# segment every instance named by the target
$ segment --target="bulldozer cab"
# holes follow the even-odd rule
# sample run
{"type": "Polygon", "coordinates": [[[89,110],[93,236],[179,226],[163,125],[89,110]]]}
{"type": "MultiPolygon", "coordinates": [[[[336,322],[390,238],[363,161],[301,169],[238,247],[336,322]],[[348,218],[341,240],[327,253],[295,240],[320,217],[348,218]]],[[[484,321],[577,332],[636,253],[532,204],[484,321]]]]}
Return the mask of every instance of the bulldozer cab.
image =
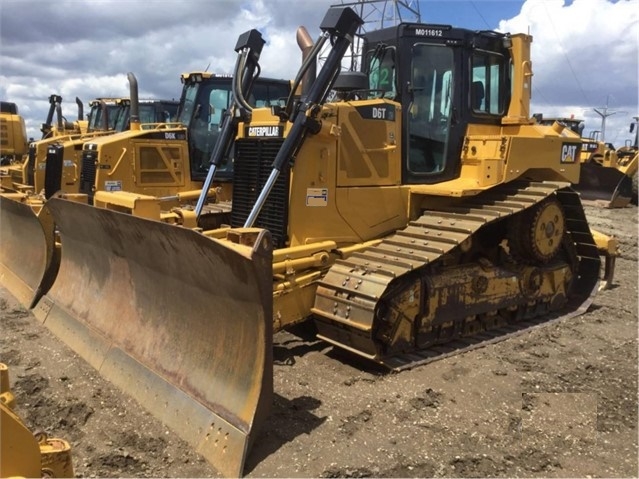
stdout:
{"type": "MultiPolygon", "coordinates": [[[[157,100],[151,101],[141,101],[139,107],[139,119],[141,124],[148,125],[162,123],[169,123],[175,120],[179,104],[179,101],[157,100]]],[[[114,125],[115,132],[127,131],[130,127],[130,101],[127,101],[124,107],[119,110],[114,125]]]]}
{"type": "MultiPolygon", "coordinates": [[[[173,113],[160,103],[155,109],[164,117],[170,116],[173,122],[158,124],[159,118],[147,124],[143,102],[139,102],[138,114],[141,125],[137,130],[126,131],[105,137],[99,137],[83,142],[79,193],[86,195],[91,204],[96,191],[128,192],[156,197],[171,197],[178,192],[198,190],[209,169],[211,155],[220,134],[220,123],[229,107],[232,88],[232,76],[218,75],[208,72],[192,72],[181,75],[183,86],[177,112],[173,113]],[[130,161],[119,161],[124,152],[132,157],[130,161]]],[[[264,105],[275,104],[288,95],[290,88],[290,81],[257,78],[254,82],[254,91],[248,101],[264,105]]],[[[219,181],[228,182],[232,176],[232,162],[227,161],[218,177],[219,181]]]]}
{"type": "Polygon", "coordinates": [[[119,116],[119,112],[123,109],[126,103],[125,99],[117,98],[119,99],[98,98],[90,102],[90,111],[88,115],[88,123],[87,130],[88,132],[97,131],[106,131],[115,129],[116,122],[119,116]]]}
{"type": "MultiPolygon", "coordinates": [[[[365,34],[367,49],[364,66],[369,78],[369,87],[373,97],[393,98],[402,105],[404,132],[402,140],[403,161],[402,175],[404,184],[436,183],[458,177],[460,168],[459,158],[468,123],[499,125],[506,113],[510,98],[511,70],[509,47],[509,36],[493,32],[474,32],[445,25],[403,24],[394,27],[365,34]]],[[[373,108],[371,115],[383,119],[387,115],[394,115],[394,111],[377,111],[373,108]]]]}
{"type": "MultiPolygon", "coordinates": [[[[178,112],[177,121],[186,126],[188,133],[188,144],[190,155],[191,178],[195,181],[201,181],[205,179],[209,168],[209,161],[219,135],[224,113],[230,108],[232,92],[231,77],[199,72],[181,75],[184,86],[181,101],[181,107],[178,112]]],[[[267,107],[281,105],[289,95],[290,83],[284,80],[258,79],[252,90],[249,102],[258,107],[267,107]]],[[[218,169],[217,177],[221,180],[232,178],[233,170],[232,162],[226,160],[218,169]]]]}

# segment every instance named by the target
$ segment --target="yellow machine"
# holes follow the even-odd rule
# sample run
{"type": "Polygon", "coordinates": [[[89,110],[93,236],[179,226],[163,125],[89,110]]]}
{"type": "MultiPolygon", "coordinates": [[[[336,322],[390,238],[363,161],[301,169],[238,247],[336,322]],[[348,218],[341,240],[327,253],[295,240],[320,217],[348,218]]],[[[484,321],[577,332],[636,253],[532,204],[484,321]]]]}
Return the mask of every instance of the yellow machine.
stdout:
{"type": "Polygon", "coordinates": [[[2,101],[0,104],[0,164],[4,166],[10,164],[19,159],[26,153],[27,145],[27,141],[26,130],[24,120],[19,114],[16,104],[10,102],[2,101]]]}
{"type": "Polygon", "coordinates": [[[583,137],[584,124],[582,120],[573,118],[545,118],[538,113],[535,117],[540,124],[551,125],[556,122],[566,126],[571,131],[582,138],[581,161],[581,169],[578,184],[573,186],[581,195],[584,200],[594,201],[610,208],[626,207],[636,196],[636,188],[633,194],[633,185],[639,164],[636,153],[630,148],[615,150],[611,145],[599,140],[595,132],[588,138],[583,137]]]}
{"type": "MultiPolygon", "coordinates": [[[[58,138],[47,144],[44,160],[35,164],[44,177],[38,184],[43,184],[44,196],[6,193],[0,196],[0,221],[2,225],[3,247],[0,251],[0,282],[26,307],[31,308],[48,289],[55,279],[59,261],[59,247],[56,243],[55,227],[45,203],[56,192],[61,190],[65,198],[92,204],[95,192],[126,190],[130,195],[120,195],[122,201],[109,205],[114,209],[138,212],[150,204],[146,195],[152,195],[153,204],[146,214],[166,208],[186,206],[166,213],[163,217],[177,223],[196,225],[194,207],[187,204],[197,200],[207,173],[209,159],[221,133],[220,124],[222,118],[230,117],[227,112],[234,89],[230,75],[217,75],[207,72],[194,72],[182,75],[183,89],[181,102],[162,101],[139,101],[135,75],[129,74],[131,101],[120,100],[113,103],[119,107],[117,116],[102,108],[89,124],[92,132],[99,119],[109,131],[109,135],[99,133],[58,138]]],[[[288,97],[290,90],[290,81],[254,78],[259,53],[253,43],[257,43],[260,51],[264,42],[260,36],[249,40],[251,56],[238,65],[242,70],[248,64],[244,89],[247,93],[246,107],[252,110],[252,105],[276,105],[288,97]]],[[[230,204],[230,168],[228,173],[221,173],[217,187],[209,192],[213,204],[206,204],[199,220],[210,227],[216,227],[229,220],[230,204]],[[229,199],[224,200],[223,190],[229,199]]],[[[224,134],[232,140],[233,128],[224,134]]],[[[247,48],[240,43],[237,50],[247,48]]],[[[102,107],[107,103],[101,99],[102,107]]]]}
{"type": "Polygon", "coordinates": [[[75,478],[71,455],[71,448],[67,441],[57,438],[49,438],[43,433],[33,434],[14,411],[15,403],[15,398],[10,388],[8,367],[0,362],[0,477],[23,477],[27,478],[44,477],[56,477],[75,478]]]}
{"type": "Polygon", "coordinates": [[[637,205],[638,199],[638,180],[637,165],[639,161],[639,117],[634,117],[633,121],[630,125],[629,132],[635,134],[634,141],[627,141],[625,145],[616,150],[619,161],[622,165],[628,165],[627,168],[630,169],[630,165],[634,166],[634,174],[632,174],[632,202],[637,205]]]}
{"type": "Polygon", "coordinates": [[[148,100],[141,103],[138,99],[138,89],[137,80],[132,73],[128,73],[130,88],[130,99],[117,98],[108,100],[100,99],[92,102],[92,106],[99,107],[96,111],[95,118],[91,117],[91,125],[87,132],[80,135],[64,136],[46,144],[44,149],[46,155],[35,155],[35,168],[34,185],[36,193],[43,192],[46,200],[59,190],[70,195],[80,193],[83,170],[82,159],[83,146],[87,141],[100,137],[137,128],[142,124],[146,128],[150,128],[168,123],[177,115],[178,101],[168,100],[148,100]]]}
{"type": "Polygon", "coordinates": [[[36,164],[43,165],[49,145],[55,142],[79,137],[91,133],[108,130],[108,109],[114,110],[113,119],[117,117],[117,111],[120,107],[120,100],[106,102],[100,99],[90,102],[91,109],[87,120],[83,120],[83,105],[79,98],[75,98],[78,106],[78,120],[74,122],[67,122],[62,115],[61,108],[62,97],[58,95],[50,95],[49,100],[50,106],[46,121],[41,125],[42,139],[29,142],[27,153],[13,162],[10,166],[0,169],[0,192],[19,192],[27,194],[37,194],[43,184],[45,172],[43,166],[37,167],[36,164]],[[58,115],[55,126],[52,122],[54,114],[58,115]]]}
{"type": "MultiPolygon", "coordinates": [[[[273,393],[272,332],[305,321],[328,343],[396,371],[414,367],[452,350],[462,351],[548,321],[584,313],[597,289],[601,260],[579,198],[570,185],[579,183],[581,137],[565,134],[563,125],[540,126],[529,113],[532,72],[529,36],[465,30],[445,25],[406,24],[364,34],[363,71],[340,73],[341,61],[362,21],[350,7],[330,7],[320,26],[322,33],[296,77],[293,92],[328,41],[331,52],[301,99],[290,94],[284,106],[253,109],[238,126],[234,147],[232,203],[229,225],[211,230],[167,217],[159,198],[114,191],[95,191],[94,202],[102,209],[54,197],[46,204],[61,234],[62,258],[55,283],[34,309],[35,316],[117,386],[130,393],[227,476],[240,476],[250,446],[268,413],[273,393]],[[122,203],[135,199],[146,204],[136,212],[152,219],[122,213],[122,203]]],[[[213,154],[214,173],[224,164],[213,154]]],[[[200,198],[207,196],[208,176],[200,198]]]]}

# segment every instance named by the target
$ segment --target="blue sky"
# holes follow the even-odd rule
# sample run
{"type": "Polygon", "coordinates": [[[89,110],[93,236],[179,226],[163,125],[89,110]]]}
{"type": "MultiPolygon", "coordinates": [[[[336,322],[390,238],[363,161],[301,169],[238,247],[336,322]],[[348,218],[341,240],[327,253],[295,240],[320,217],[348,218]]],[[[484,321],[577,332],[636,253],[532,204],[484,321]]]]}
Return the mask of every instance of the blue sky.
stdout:
{"type": "Polygon", "coordinates": [[[500,20],[514,17],[518,14],[524,1],[516,0],[476,0],[472,1],[456,0],[443,1],[439,0],[420,0],[420,7],[421,18],[424,23],[456,24],[454,26],[480,30],[487,29],[493,30],[498,28],[500,20]]]}
{"type": "MultiPolygon", "coordinates": [[[[141,98],[178,98],[180,91],[179,74],[205,68],[221,73],[231,73],[235,62],[234,46],[239,34],[250,28],[259,28],[267,41],[261,60],[263,76],[293,79],[299,66],[300,54],[295,39],[295,31],[300,24],[306,26],[314,39],[319,32],[318,26],[328,7],[339,0],[138,0],[0,0],[0,98],[16,102],[27,123],[29,134],[37,137],[48,107],[47,97],[55,92],[63,96],[63,113],[73,119],[76,113],[74,98],[78,95],[85,103],[98,96],[124,96],[128,94],[127,72],[133,71],[138,79],[141,98]]],[[[601,128],[601,119],[592,109],[607,106],[617,113],[607,119],[606,139],[620,145],[630,137],[628,126],[632,117],[639,114],[637,77],[639,53],[639,0],[420,0],[421,20],[426,23],[443,23],[471,29],[497,29],[514,33],[531,33],[534,38],[532,49],[533,71],[533,110],[551,116],[575,116],[586,120],[586,133],[601,128]]],[[[417,0],[401,0],[410,4],[417,0]]]]}

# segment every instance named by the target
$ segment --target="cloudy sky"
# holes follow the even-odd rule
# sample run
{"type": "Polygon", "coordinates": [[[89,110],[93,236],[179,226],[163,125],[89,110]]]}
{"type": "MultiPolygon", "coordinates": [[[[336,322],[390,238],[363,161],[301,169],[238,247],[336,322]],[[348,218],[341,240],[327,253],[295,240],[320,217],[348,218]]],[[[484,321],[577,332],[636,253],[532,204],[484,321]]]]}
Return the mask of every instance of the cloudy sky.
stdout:
{"type": "MultiPolygon", "coordinates": [[[[183,72],[206,69],[218,73],[231,73],[235,62],[234,47],[239,34],[251,28],[260,30],[267,42],[261,57],[262,76],[293,79],[302,60],[294,37],[297,26],[305,25],[315,40],[319,34],[318,26],[329,5],[348,2],[340,0],[74,0],[1,0],[0,5],[0,99],[16,102],[26,120],[29,135],[38,138],[40,125],[45,120],[49,95],[56,93],[63,96],[63,114],[69,119],[76,119],[75,96],[80,97],[86,105],[90,99],[101,96],[128,96],[127,72],[134,72],[138,80],[141,98],[180,98],[179,75],[183,72]]],[[[602,128],[601,118],[593,109],[611,114],[606,120],[606,140],[620,146],[630,137],[628,126],[633,116],[638,116],[639,0],[419,0],[401,0],[420,12],[422,22],[450,24],[460,27],[533,34],[533,111],[550,116],[574,116],[586,120],[585,133],[602,128]]],[[[377,2],[367,8],[369,30],[380,18],[379,11],[384,4],[377,2]]],[[[404,9],[403,18],[414,20],[404,9]]]]}

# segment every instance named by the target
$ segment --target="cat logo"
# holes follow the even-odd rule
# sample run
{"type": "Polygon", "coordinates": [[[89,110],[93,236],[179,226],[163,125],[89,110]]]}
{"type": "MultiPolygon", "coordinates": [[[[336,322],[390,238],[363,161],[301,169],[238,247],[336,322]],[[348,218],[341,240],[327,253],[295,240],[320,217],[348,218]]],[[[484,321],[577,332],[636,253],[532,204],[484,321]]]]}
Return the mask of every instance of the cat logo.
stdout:
{"type": "Polygon", "coordinates": [[[563,143],[561,150],[561,157],[560,159],[561,163],[574,163],[577,159],[577,153],[580,146],[579,144],[569,143],[563,143]]]}

